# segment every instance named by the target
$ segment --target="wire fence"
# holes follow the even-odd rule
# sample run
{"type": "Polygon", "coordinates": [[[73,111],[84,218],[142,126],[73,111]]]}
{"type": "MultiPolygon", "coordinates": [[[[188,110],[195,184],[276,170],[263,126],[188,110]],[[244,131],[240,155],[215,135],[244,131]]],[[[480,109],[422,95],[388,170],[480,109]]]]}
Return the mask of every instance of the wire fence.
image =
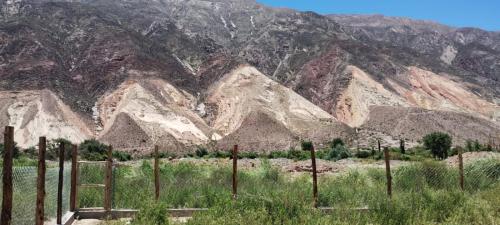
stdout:
{"type": "MultiPolygon", "coordinates": [[[[13,183],[12,224],[19,225],[31,225],[35,224],[35,216],[37,193],[37,167],[33,166],[14,166],[12,171],[13,183]]],[[[59,166],[54,167],[53,166],[46,168],[45,189],[46,193],[44,203],[45,212],[44,213],[45,220],[50,222],[48,224],[55,224],[55,220],[57,211],[57,198],[59,174],[59,166]]],[[[69,163],[64,164],[63,181],[63,194],[62,209],[63,215],[69,212],[69,200],[70,190],[71,168],[69,163]]],[[[0,167],[0,180],[2,177],[2,170],[0,167]]],[[[0,184],[0,192],[3,190],[2,186],[0,184]]],[[[2,198],[0,194],[0,202],[2,198]]]]}
{"type": "MultiPolygon", "coordinates": [[[[192,163],[169,163],[165,161],[159,166],[160,192],[159,201],[165,203],[172,208],[204,208],[214,206],[222,200],[231,198],[232,172],[229,165],[200,165],[192,163]]],[[[380,196],[387,196],[387,188],[388,182],[385,170],[381,168],[362,169],[358,168],[332,176],[319,176],[319,206],[328,207],[364,207],[371,204],[376,199],[380,200],[380,196]]],[[[397,196],[412,194],[423,196],[430,191],[452,191],[461,192],[460,179],[460,173],[457,165],[447,165],[441,161],[415,162],[392,168],[391,175],[392,195],[397,196]]],[[[261,163],[261,166],[252,170],[244,170],[238,171],[238,193],[239,199],[250,199],[271,202],[277,190],[289,192],[304,199],[311,199],[312,192],[309,180],[300,179],[310,179],[306,172],[303,177],[296,178],[301,182],[291,181],[280,169],[261,163]]],[[[139,163],[128,163],[124,165],[115,165],[113,170],[112,207],[116,209],[139,209],[153,201],[155,189],[152,162],[147,159],[139,163]]],[[[464,191],[472,193],[492,187],[500,182],[500,158],[473,161],[464,165],[464,191]]],[[[80,190],[80,207],[88,207],[103,206],[102,189],[96,188],[88,190],[80,190]]],[[[93,164],[82,168],[80,175],[82,180],[102,181],[104,176],[95,174],[105,174],[103,165],[93,164]]]]}
{"type": "MultiPolygon", "coordinates": [[[[393,168],[375,167],[369,168],[361,167],[331,176],[319,176],[319,193],[317,205],[321,207],[350,208],[366,207],[376,210],[391,191],[389,198],[402,198],[414,201],[425,201],[443,197],[442,204],[449,204],[448,199],[439,194],[447,192],[459,193],[463,191],[473,193],[500,185],[500,158],[491,158],[465,162],[461,171],[459,162],[447,164],[443,161],[429,161],[413,162],[402,165],[388,163],[393,168]]],[[[160,194],[158,201],[165,203],[171,208],[208,208],[232,201],[232,176],[231,161],[226,159],[214,159],[221,162],[208,165],[198,163],[162,161],[159,167],[160,194]]],[[[250,202],[272,206],[282,201],[297,203],[312,201],[312,188],[308,171],[297,177],[289,176],[278,168],[272,166],[269,159],[256,159],[261,161],[256,169],[238,170],[238,201],[250,202]]],[[[114,162],[112,167],[111,202],[113,209],[140,209],[154,202],[155,190],[155,181],[153,160],[142,160],[144,161],[122,163],[114,162]]],[[[17,225],[34,224],[35,214],[37,171],[36,166],[17,166],[13,165],[13,206],[12,223],[17,225]]],[[[106,162],[80,162],[77,176],[79,185],[77,196],[78,208],[104,207],[106,162]]],[[[59,167],[49,164],[46,173],[45,220],[51,224],[55,224],[59,167]]],[[[65,162],[63,184],[63,214],[69,211],[71,170],[71,164],[65,162]]],[[[437,208],[441,201],[436,201],[437,208]]]]}

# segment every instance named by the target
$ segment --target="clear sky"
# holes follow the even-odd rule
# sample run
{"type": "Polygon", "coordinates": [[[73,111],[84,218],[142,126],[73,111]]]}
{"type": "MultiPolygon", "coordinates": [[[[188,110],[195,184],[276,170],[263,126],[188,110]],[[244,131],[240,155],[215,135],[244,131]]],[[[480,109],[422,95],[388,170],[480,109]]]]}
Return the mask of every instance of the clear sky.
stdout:
{"type": "Polygon", "coordinates": [[[313,11],[322,14],[381,14],[389,16],[399,16],[420,19],[429,20],[456,27],[478,27],[486,30],[495,31],[500,31],[500,0],[257,0],[257,2],[270,6],[291,8],[302,11],[313,11]]]}

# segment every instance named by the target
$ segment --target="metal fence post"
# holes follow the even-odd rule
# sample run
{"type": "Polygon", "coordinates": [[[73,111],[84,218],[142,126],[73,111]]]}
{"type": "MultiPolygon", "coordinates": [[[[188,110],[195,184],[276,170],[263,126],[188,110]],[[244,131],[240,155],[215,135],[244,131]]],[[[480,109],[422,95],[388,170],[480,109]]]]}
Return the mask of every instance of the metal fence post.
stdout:
{"type": "Polygon", "coordinates": [[[44,210],[45,188],[45,180],[46,166],[45,162],[46,142],[46,137],[40,137],[39,140],[39,148],[38,163],[37,186],[37,198],[36,203],[35,220],[35,224],[38,225],[43,225],[44,223],[44,210]]]}
{"type": "Polygon", "coordinates": [[[14,143],[14,128],[10,126],[6,126],[4,134],[4,143],[3,166],[3,174],[2,181],[3,185],[2,202],[2,207],[0,217],[0,225],[11,225],[12,215],[12,204],[13,198],[12,200],[13,191],[12,174],[14,143]]]}

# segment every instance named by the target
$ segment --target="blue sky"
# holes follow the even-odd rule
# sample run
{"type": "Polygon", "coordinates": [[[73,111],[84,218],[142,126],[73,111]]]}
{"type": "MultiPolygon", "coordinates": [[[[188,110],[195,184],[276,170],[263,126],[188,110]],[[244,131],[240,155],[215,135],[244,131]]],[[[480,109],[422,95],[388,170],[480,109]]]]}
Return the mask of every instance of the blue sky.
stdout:
{"type": "Polygon", "coordinates": [[[421,19],[430,20],[444,24],[459,27],[478,27],[486,30],[495,31],[500,31],[500,0],[256,0],[259,2],[269,6],[293,8],[302,11],[314,11],[321,14],[381,14],[389,16],[401,16],[416,19],[421,19]]]}

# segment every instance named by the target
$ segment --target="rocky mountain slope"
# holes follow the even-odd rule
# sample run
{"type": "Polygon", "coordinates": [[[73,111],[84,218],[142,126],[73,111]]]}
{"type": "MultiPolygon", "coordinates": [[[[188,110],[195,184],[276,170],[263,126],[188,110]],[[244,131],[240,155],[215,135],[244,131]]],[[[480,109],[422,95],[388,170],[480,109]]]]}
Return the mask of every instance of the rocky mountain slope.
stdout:
{"type": "MultiPolygon", "coordinates": [[[[0,98],[6,101],[1,125],[13,124],[25,110],[7,110],[13,104],[31,104],[43,108],[45,103],[32,93],[48,93],[61,106],[47,112],[57,118],[57,123],[36,123],[40,127],[36,133],[30,129],[23,131],[25,139],[17,141],[24,146],[32,145],[34,137],[50,130],[54,136],[63,136],[79,142],[83,138],[95,137],[126,150],[143,151],[158,143],[165,149],[184,151],[195,145],[205,144],[219,140],[221,148],[236,142],[247,142],[247,149],[266,150],[259,143],[267,142],[270,147],[287,148],[303,137],[320,142],[339,136],[361,143],[367,140],[367,129],[394,140],[399,134],[372,126],[372,121],[386,118],[384,109],[405,112],[409,107],[426,111],[418,119],[431,121],[439,115],[472,115],[456,117],[460,124],[472,124],[485,132],[479,136],[461,135],[461,127],[444,122],[441,128],[453,134],[459,142],[467,138],[500,139],[500,34],[471,28],[453,28],[430,22],[378,16],[334,15],[324,16],[313,13],[266,7],[251,0],[157,0],[153,1],[139,0],[5,0],[0,2],[0,98]],[[355,134],[353,127],[360,127],[363,133],[355,134]]],[[[392,119],[397,119],[404,133],[417,139],[424,134],[415,130],[409,117],[388,113],[392,119]]],[[[37,116],[25,116],[27,123],[35,123],[37,116]]]]}

